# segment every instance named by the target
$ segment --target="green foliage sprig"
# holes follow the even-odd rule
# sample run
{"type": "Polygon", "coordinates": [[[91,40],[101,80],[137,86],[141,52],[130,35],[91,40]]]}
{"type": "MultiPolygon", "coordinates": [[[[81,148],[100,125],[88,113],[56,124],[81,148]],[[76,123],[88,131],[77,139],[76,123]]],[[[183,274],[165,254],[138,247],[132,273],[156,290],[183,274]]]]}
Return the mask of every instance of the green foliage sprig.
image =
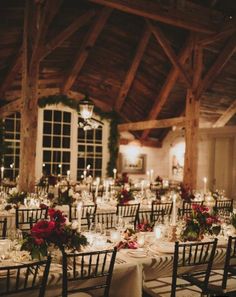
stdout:
{"type": "MultiPolygon", "coordinates": [[[[108,146],[110,157],[110,158],[107,165],[107,175],[112,177],[113,173],[113,169],[117,167],[117,162],[119,150],[119,136],[118,125],[120,121],[119,117],[115,111],[108,112],[104,112],[99,109],[100,108],[95,107],[94,112],[99,115],[102,119],[108,119],[110,122],[110,129],[108,141],[108,146]]],[[[49,105],[62,104],[71,108],[79,112],[79,102],[65,95],[57,94],[59,95],[52,95],[45,97],[44,97],[39,98],[38,102],[38,106],[41,108],[47,107],[45,106],[49,105]]],[[[88,99],[88,96],[85,97],[88,99]]]]}

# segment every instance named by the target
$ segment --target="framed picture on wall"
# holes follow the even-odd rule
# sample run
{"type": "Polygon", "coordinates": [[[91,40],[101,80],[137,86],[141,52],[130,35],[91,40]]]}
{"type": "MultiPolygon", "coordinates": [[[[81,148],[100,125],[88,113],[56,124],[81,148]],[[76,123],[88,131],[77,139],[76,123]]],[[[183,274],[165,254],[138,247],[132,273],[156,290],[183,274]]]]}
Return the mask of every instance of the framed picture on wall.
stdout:
{"type": "Polygon", "coordinates": [[[127,156],[124,154],[120,154],[119,157],[119,167],[121,172],[125,172],[133,174],[145,174],[146,172],[146,154],[140,154],[136,157],[133,157],[127,156]]]}

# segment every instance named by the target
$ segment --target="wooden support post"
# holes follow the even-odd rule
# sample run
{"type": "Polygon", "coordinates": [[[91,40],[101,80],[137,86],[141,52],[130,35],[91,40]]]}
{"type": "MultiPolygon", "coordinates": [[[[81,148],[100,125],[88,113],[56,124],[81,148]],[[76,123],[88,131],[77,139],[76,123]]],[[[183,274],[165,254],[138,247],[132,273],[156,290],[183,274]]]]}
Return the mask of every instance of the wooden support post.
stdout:
{"type": "Polygon", "coordinates": [[[31,21],[31,17],[32,7],[30,7],[30,2],[26,0],[25,14],[24,25],[23,48],[23,56],[22,63],[23,61],[22,73],[22,95],[23,103],[21,115],[21,131],[20,154],[20,166],[19,187],[19,191],[34,192],[35,188],[35,172],[36,150],[37,132],[38,110],[37,102],[38,90],[38,83],[39,63],[31,64],[30,53],[29,34],[29,25],[31,21]]]}
{"type": "Polygon", "coordinates": [[[193,88],[187,90],[186,107],[186,113],[185,117],[186,119],[185,124],[186,122],[185,129],[185,141],[186,145],[185,152],[184,175],[183,181],[185,186],[189,187],[191,189],[196,189],[197,181],[197,176],[198,154],[198,145],[199,123],[200,103],[194,95],[196,89],[198,85],[201,80],[202,66],[202,49],[198,47],[195,47],[194,56],[194,63],[193,68],[194,72],[193,83],[193,88]]]}

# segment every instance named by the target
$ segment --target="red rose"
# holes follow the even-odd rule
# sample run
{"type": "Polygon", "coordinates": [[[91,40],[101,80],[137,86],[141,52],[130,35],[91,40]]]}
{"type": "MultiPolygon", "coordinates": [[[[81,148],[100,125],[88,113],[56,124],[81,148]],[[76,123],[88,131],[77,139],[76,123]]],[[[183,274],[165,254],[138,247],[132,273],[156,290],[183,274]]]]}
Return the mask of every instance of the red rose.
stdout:
{"type": "Polygon", "coordinates": [[[34,238],[34,241],[36,245],[40,245],[44,243],[44,239],[42,238],[34,238]]]}
{"type": "Polygon", "coordinates": [[[43,221],[39,221],[32,227],[31,232],[34,237],[38,238],[42,238],[46,239],[50,237],[51,234],[55,227],[55,222],[53,221],[45,221],[41,220],[43,221]]]}
{"type": "Polygon", "coordinates": [[[49,208],[48,214],[49,212],[50,220],[52,220],[56,222],[61,224],[65,223],[66,219],[65,217],[60,210],[50,209],[49,208]]]}

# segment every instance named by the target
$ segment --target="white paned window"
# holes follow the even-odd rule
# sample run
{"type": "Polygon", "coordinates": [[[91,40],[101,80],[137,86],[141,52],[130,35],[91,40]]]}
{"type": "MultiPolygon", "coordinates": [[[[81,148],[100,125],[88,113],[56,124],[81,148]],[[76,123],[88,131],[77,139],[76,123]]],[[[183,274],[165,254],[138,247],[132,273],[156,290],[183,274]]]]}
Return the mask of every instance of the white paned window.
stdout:
{"type": "Polygon", "coordinates": [[[14,179],[18,176],[19,172],[20,147],[20,113],[15,113],[5,118],[5,139],[7,146],[7,150],[4,156],[4,178],[14,179]]]}

